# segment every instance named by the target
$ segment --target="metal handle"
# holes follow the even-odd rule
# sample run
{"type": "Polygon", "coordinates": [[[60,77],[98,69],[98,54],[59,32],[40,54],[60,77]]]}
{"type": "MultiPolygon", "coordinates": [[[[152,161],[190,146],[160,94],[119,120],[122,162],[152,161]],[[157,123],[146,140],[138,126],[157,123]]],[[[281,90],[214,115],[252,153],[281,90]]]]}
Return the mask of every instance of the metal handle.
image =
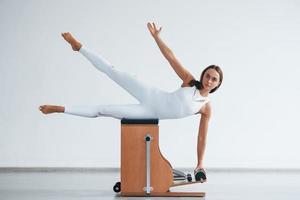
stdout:
{"type": "Polygon", "coordinates": [[[153,189],[150,184],[151,174],[150,175],[151,165],[150,148],[150,144],[151,140],[152,140],[154,139],[150,136],[152,135],[147,134],[145,137],[146,145],[146,187],[144,187],[144,192],[145,190],[147,194],[151,194],[150,193],[153,189]]]}

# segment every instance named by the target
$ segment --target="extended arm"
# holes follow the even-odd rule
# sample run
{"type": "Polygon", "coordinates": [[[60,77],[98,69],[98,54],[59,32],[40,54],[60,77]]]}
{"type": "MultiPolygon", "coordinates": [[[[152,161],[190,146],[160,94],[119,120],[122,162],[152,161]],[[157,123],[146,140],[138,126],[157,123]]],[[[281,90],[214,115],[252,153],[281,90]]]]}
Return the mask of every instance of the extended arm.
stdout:
{"type": "Polygon", "coordinates": [[[198,137],[197,150],[198,160],[197,169],[203,168],[203,160],[206,147],[207,134],[208,130],[209,121],[211,116],[211,108],[209,103],[207,103],[204,108],[200,110],[201,116],[199,127],[198,137]]]}
{"type": "Polygon", "coordinates": [[[187,83],[194,78],[191,73],[184,68],[175,56],[171,49],[163,42],[159,36],[160,30],[161,32],[162,27],[160,27],[159,31],[156,27],[154,23],[152,23],[152,26],[149,22],[147,25],[149,30],[151,34],[155,40],[159,48],[163,55],[168,61],[169,63],[176,73],[184,83],[187,83]]]}

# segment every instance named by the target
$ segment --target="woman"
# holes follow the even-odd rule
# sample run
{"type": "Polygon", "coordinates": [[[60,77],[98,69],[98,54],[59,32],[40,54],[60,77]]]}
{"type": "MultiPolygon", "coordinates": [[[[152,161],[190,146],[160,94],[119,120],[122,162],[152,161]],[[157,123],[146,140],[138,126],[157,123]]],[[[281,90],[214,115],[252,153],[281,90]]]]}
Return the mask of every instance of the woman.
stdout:
{"type": "Polygon", "coordinates": [[[180,88],[173,92],[167,92],[150,86],[124,72],[120,71],[99,55],[92,52],[75,39],[70,33],[63,33],[62,36],[71,46],[74,51],[79,51],[85,57],[99,70],[104,73],[123,88],[140,102],[139,104],[121,105],[108,105],[86,106],[65,106],[43,105],[38,108],[45,114],[54,113],[64,113],[86,117],[92,117],[107,116],[119,119],[124,118],[147,118],[170,119],[181,118],[196,114],[201,114],[199,127],[197,151],[198,159],[198,163],[194,171],[195,179],[202,182],[206,181],[206,173],[203,164],[203,160],[206,144],[206,140],[208,125],[211,115],[211,106],[209,102],[208,95],[216,91],[222,83],[223,77],[222,71],[218,66],[212,65],[204,69],[200,77],[200,81],[196,81],[192,74],[184,68],[176,58],[173,53],[160,38],[159,34],[163,28],[157,29],[154,23],[147,25],[150,32],[164,56],[168,61],[176,73],[183,82],[180,88]]]}

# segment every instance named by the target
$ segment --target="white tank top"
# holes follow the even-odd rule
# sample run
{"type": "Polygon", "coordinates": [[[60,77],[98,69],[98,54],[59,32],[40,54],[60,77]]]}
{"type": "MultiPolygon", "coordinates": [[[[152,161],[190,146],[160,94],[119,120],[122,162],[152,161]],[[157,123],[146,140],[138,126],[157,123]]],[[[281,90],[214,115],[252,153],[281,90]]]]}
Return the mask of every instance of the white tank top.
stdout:
{"type": "Polygon", "coordinates": [[[209,101],[209,97],[202,97],[199,91],[195,86],[193,87],[180,87],[175,91],[170,93],[168,92],[156,91],[158,93],[154,95],[158,98],[153,98],[150,105],[154,111],[156,116],[161,119],[172,119],[181,118],[193,115],[199,112],[203,105],[205,105],[209,101]]]}

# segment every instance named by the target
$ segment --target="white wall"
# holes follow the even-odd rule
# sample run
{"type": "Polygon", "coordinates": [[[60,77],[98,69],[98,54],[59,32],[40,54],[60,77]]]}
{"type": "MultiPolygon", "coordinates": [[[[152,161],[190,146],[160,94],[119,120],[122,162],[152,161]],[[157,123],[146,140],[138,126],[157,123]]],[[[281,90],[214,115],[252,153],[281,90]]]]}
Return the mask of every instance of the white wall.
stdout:
{"type": "MultiPolygon", "coordinates": [[[[243,1],[236,0],[220,1],[141,1],[137,0],[123,1],[111,0],[95,1],[34,1],[0,0],[0,52],[0,167],[118,167],[120,156],[120,121],[109,118],[82,118],[63,114],[41,115],[37,107],[42,104],[74,105],[81,104],[85,105],[118,103],[137,103],[134,99],[104,75],[99,72],[80,55],[71,51],[69,46],[61,39],[60,32],[70,31],[87,46],[99,52],[120,69],[136,74],[148,83],[169,91],[177,89],[181,83],[161,54],[146,28],[146,21],[154,21],[163,26],[161,37],[173,50],[181,61],[195,76],[199,76],[202,69],[211,64],[220,65],[224,72],[224,83],[219,91],[212,95],[213,117],[210,124],[205,167],[229,167],[300,168],[299,126],[300,74],[299,54],[300,50],[300,5],[298,1],[243,1]]],[[[196,144],[199,116],[194,116],[177,120],[161,120],[160,125],[160,141],[161,151],[175,167],[194,167],[196,163],[196,144]]]]}

